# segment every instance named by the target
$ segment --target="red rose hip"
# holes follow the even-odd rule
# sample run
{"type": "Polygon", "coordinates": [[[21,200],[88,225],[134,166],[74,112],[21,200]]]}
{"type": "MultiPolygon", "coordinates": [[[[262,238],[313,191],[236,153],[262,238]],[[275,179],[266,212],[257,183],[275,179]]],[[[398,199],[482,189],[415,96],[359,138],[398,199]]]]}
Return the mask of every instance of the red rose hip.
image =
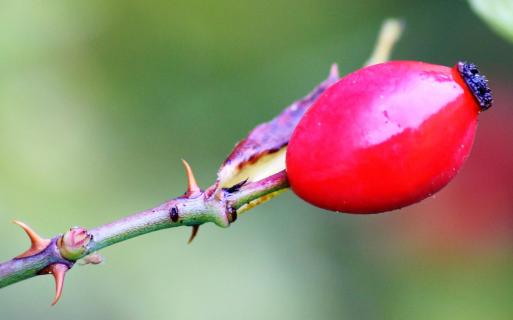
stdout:
{"type": "Polygon", "coordinates": [[[492,97],[485,78],[479,74],[476,67],[469,63],[458,63],[454,68],[413,61],[393,61],[364,68],[346,76],[326,90],[311,107],[298,124],[289,142],[286,157],[287,174],[293,191],[304,200],[321,208],[350,213],[376,213],[397,209],[422,200],[444,187],[455,175],[469,154],[473,143],[479,112],[491,107],[492,97]]]}

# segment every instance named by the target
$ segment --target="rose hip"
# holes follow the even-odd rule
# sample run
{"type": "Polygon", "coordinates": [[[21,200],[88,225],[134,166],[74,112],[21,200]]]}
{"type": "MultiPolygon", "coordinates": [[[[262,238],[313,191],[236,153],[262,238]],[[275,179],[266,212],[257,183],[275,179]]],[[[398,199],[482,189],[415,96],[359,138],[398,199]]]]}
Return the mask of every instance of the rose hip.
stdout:
{"type": "Polygon", "coordinates": [[[305,201],[325,209],[350,213],[377,213],[397,209],[417,202],[437,192],[453,178],[469,155],[473,142],[479,113],[491,106],[492,98],[485,77],[480,75],[473,64],[461,62],[452,68],[415,61],[393,61],[364,68],[346,76],[326,90],[311,107],[298,124],[289,142],[286,157],[287,174],[293,191],[305,201]]]}

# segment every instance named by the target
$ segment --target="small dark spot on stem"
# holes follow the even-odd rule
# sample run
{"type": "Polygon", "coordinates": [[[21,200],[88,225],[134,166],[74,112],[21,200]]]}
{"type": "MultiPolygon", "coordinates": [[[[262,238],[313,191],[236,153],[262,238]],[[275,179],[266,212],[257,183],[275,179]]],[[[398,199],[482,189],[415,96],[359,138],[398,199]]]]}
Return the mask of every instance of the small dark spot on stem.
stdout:
{"type": "Polygon", "coordinates": [[[235,222],[237,219],[237,213],[236,209],[232,208],[227,209],[229,210],[227,217],[228,217],[228,221],[231,223],[235,222]]]}
{"type": "Polygon", "coordinates": [[[179,219],[178,209],[176,207],[172,207],[170,211],[170,218],[173,222],[177,222],[179,219]]]}

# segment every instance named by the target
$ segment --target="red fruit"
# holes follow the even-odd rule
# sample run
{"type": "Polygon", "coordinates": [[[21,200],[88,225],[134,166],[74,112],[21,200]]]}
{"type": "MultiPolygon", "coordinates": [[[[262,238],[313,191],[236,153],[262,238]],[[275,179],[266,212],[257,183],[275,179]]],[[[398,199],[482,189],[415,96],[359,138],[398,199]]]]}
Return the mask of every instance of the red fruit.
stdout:
{"type": "Polygon", "coordinates": [[[366,67],[344,77],[325,91],[300,121],[289,142],[286,157],[287,174],[293,191],[305,201],[322,208],[350,213],[376,213],[400,208],[417,202],[437,192],[453,178],[468,156],[472,146],[479,112],[491,107],[492,97],[485,78],[480,75],[473,64],[459,63],[454,68],[412,61],[396,61],[366,67]]]}

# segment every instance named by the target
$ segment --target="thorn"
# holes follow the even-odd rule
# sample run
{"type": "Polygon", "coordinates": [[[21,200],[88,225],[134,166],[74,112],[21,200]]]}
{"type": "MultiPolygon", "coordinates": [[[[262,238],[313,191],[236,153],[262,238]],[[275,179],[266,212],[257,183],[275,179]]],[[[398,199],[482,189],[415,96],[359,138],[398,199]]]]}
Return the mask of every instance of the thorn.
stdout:
{"type": "Polygon", "coordinates": [[[199,229],[199,225],[194,225],[193,224],[192,229],[191,235],[188,241],[188,244],[192,244],[191,243],[195,238],[197,235],[199,229]]]}
{"type": "Polygon", "coordinates": [[[53,306],[58,302],[62,294],[62,293],[64,282],[66,272],[69,270],[69,267],[63,264],[57,263],[56,263],[47,267],[40,272],[40,274],[52,274],[54,278],[55,282],[56,291],[54,299],[51,304],[53,306]]]}
{"type": "Polygon", "coordinates": [[[62,294],[63,287],[64,283],[65,275],[69,268],[66,265],[62,264],[54,264],[50,266],[50,271],[54,277],[55,280],[56,292],[54,299],[51,305],[54,306],[59,300],[62,294]]]}
{"type": "Polygon", "coordinates": [[[183,165],[184,165],[188,181],[188,186],[187,190],[185,194],[188,197],[190,197],[197,194],[201,192],[201,190],[198,185],[194,176],[192,170],[190,166],[187,162],[186,160],[182,159],[183,165]]]}
{"type": "Polygon", "coordinates": [[[14,258],[18,258],[16,259],[32,256],[41,252],[50,244],[51,240],[42,238],[33,230],[29,226],[22,222],[15,220],[11,221],[16,224],[22,228],[28,236],[31,242],[31,246],[28,250],[14,258]]]}

